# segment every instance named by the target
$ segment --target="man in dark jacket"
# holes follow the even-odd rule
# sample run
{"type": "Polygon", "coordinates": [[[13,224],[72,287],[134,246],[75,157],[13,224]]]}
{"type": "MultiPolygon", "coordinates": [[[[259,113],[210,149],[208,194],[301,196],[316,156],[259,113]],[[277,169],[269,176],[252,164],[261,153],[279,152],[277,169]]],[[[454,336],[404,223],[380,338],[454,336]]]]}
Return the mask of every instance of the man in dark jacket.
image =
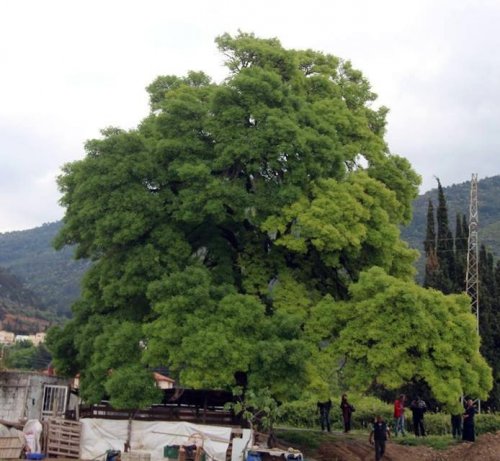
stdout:
{"type": "Polygon", "coordinates": [[[320,422],[322,431],[326,430],[330,433],[330,412],[332,404],[331,398],[327,401],[323,402],[319,402],[318,401],[317,406],[320,416],[320,422]]]}
{"type": "Polygon", "coordinates": [[[375,460],[380,461],[385,453],[385,448],[386,440],[390,437],[390,433],[389,429],[387,425],[381,416],[376,416],[372,431],[371,432],[369,438],[369,443],[374,444],[375,448],[375,460]]]}
{"type": "Polygon", "coordinates": [[[412,401],[410,408],[412,412],[412,416],[415,435],[417,437],[421,436],[425,436],[424,419],[424,414],[427,410],[425,402],[419,397],[412,401]]]}

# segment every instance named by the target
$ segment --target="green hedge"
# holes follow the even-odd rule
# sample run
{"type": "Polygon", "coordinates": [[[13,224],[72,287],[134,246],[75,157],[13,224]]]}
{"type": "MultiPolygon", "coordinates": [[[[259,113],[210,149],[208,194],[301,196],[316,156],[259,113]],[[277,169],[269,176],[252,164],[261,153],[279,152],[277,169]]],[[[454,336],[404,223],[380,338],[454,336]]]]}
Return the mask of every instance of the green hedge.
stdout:
{"type": "MultiPolygon", "coordinates": [[[[296,402],[284,403],[280,408],[280,416],[276,424],[293,427],[314,428],[319,428],[319,415],[316,401],[294,401],[296,402]]],[[[352,420],[353,429],[360,429],[368,427],[373,420],[375,415],[381,415],[388,421],[392,421],[392,405],[383,402],[373,397],[355,397],[349,400],[354,405],[355,409],[352,420]]],[[[341,430],[343,427],[342,417],[340,407],[340,397],[336,398],[332,398],[332,408],[330,414],[331,425],[333,430],[341,430]]]]}
{"type": "MultiPolygon", "coordinates": [[[[425,428],[428,433],[434,435],[446,435],[451,434],[451,426],[450,415],[443,413],[429,413],[425,415],[424,420],[425,428]]],[[[486,413],[475,415],[475,430],[478,435],[490,432],[495,432],[500,430],[500,414],[486,413]]]]}
{"type": "MultiPolygon", "coordinates": [[[[281,405],[279,418],[276,422],[278,426],[284,426],[300,428],[319,428],[319,415],[317,409],[317,401],[295,401],[281,405]]],[[[352,423],[352,429],[368,429],[375,416],[380,414],[392,427],[393,419],[393,405],[381,401],[373,397],[362,397],[352,396],[349,400],[354,406],[356,410],[353,414],[352,423]]],[[[427,434],[432,435],[451,435],[451,424],[450,415],[445,413],[425,413],[424,424],[427,434]]],[[[475,416],[475,426],[477,435],[489,432],[495,432],[500,430],[500,414],[484,413],[475,416]]],[[[340,398],[332,398],[332,408],[330,415],[332,430],[339,431],[343,429],[342,418],[340,408],[340,398]]],[[[407,407],[406,412],[406,428],[409,434],[413,432],[411,412],[407,407]]]]}

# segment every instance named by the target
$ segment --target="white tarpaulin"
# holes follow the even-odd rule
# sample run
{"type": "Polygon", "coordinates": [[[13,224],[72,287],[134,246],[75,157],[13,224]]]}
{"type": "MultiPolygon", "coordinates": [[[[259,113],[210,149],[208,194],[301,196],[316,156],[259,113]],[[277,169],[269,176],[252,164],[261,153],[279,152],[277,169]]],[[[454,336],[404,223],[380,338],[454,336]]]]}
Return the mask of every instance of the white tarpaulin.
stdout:
{"type": "MultiPolygon", "coordinates": [[[[151,454],[151,461],[164,461],[164,447],[168,445],[186,445],[190,436],[201,437],[203,441],[203,448],[208,456],[208,460],[225,461],[231,434],[231,427],[225,427],[194,424],[185,422],[139,421],[131,421],[130,451],[147,452],[151,454]]],[[[88,460],[103,457],[107,450],[124,450],[124,445],[127,439],[129,420],[117,420],[86,418],[79,420],[82,424],[81,443],[81,459],[88,460]]]]}

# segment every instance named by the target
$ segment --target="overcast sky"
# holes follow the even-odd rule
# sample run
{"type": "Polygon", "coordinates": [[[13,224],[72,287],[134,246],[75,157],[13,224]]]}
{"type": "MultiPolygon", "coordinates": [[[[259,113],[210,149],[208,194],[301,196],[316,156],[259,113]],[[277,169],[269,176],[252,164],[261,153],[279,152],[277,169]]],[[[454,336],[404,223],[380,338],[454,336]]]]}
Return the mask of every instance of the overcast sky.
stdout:
{"type": "Polygon", "coordinates": [[[495,0],[327,0],[254,0],[248,3],[237,0],[134,1],[120,0],[2,0],[0,6],[0,232],[31,228],[62,218],[64,210],[58,206],[59,194],[55,180],[62,164],[84,157],[83,142],[98,135],[100,129],[111,125],[128,129],[136,126],[148,111],[147,95],[144,89],[156,76],[168,74],[184,75],[188,70],[203,70],[219,82],[226,74],[222,57],[216,49],[213,38],[225,32],[236,33],[238,29],[264,37],[278,37],[286,48],[312,48],[350,60],[368,78],[379,97],[377,104],[390,107],[387,138],[391,151],[408,158],[423,180],[422,192],[434,187],[436,175],[445,186],[469,180],[473,172],[481,178],[499,174],[500,74],[500,2],[495,0]]]}

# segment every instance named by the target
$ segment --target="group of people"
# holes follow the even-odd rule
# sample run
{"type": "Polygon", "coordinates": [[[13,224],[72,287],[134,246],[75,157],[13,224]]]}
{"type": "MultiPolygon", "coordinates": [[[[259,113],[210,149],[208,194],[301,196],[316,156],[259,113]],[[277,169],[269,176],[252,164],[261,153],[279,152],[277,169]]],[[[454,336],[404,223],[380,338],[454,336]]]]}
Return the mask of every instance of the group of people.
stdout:
{"type": "MultiPolygon", "coordinates": [[[[320,423],[322,431],[326,431],[331,432],[330,419],[330,412],[332,405],[331,398],[327,401],[323,402],[318,402],[317,406],[320,417],[320,423]]],[[[351,422],[352,414],[355,410],[354,406],[348,402],[346,394],[343,394],[341,400],[340,407],[341,409],[344,427],[344,433],[348,433],[351,429],[351,422]]]]}
{"type": "MultiPolygon", "coordinates": [[[[474,416],[476,413],[473,400],[466,400],[465,410],[463,414],[451,414],[452,437],[456,438],[461,438],[465,441],[475,441],[475,433],[474,416]]],[[[409,407],[412,412],[412,418],[414,432],[416,437],[425,436],[424,417],[424,413],[428,410],[425,403],[419,396],[411,402],[409,407]]],[[[398,432],[405,436],[405,408],[406,396],[402,393],[394,403],[394,435],[397,436],[398,432]]]]}
{"type": "MultiPolygon", "coordinates": [[[[475,434],[474,417],[476,413],[476,409],[472,400],[467,400],[464,413],[451,415],[452,431],[453,438],[459,438],[461,435],[463,441],[475,441],[475,434]]],[[[375,446],[375,459],[378,461],[382,459],[385,451],[385,443],[391,436],[389,427],[381,416],[376,416],[369,437],[369,442],[375,446]]],[[[427,404],[419,397],[417,397],[410,402],[409,408],[412,413],[412,419],[414,432],[416,437],[425,436],[424,415],[427,410],[427,404]]],[[[402,394],[394,401],[394,435],[405,435],[405,422],[406,396],[402,394]]],[[[341,398],[340,405],[344,427],[344,433],[348,433],[351,429],[351,424],[352,414],[355,410],[354,406],[348,401],[346,393],[341,398]]],[[[331,432],[330,414],[332,402],[330,398],[327,402],[318,402],[317,406],[320,416],[321,430],[331,432]]]]}
{"type": "MultiPolygon", "coordinates": [[[[427,410],[427,405],[418,395],[411,403],[409,407],[412,413],[412,419],[414,432],[416,437],[425,436],[424,415],[427,410]]],[[[405,433],[405,410],[406,397],[403,393],[394,401],[394,435],[397,436],[400,432],[404,437],[405,433]]]]}

